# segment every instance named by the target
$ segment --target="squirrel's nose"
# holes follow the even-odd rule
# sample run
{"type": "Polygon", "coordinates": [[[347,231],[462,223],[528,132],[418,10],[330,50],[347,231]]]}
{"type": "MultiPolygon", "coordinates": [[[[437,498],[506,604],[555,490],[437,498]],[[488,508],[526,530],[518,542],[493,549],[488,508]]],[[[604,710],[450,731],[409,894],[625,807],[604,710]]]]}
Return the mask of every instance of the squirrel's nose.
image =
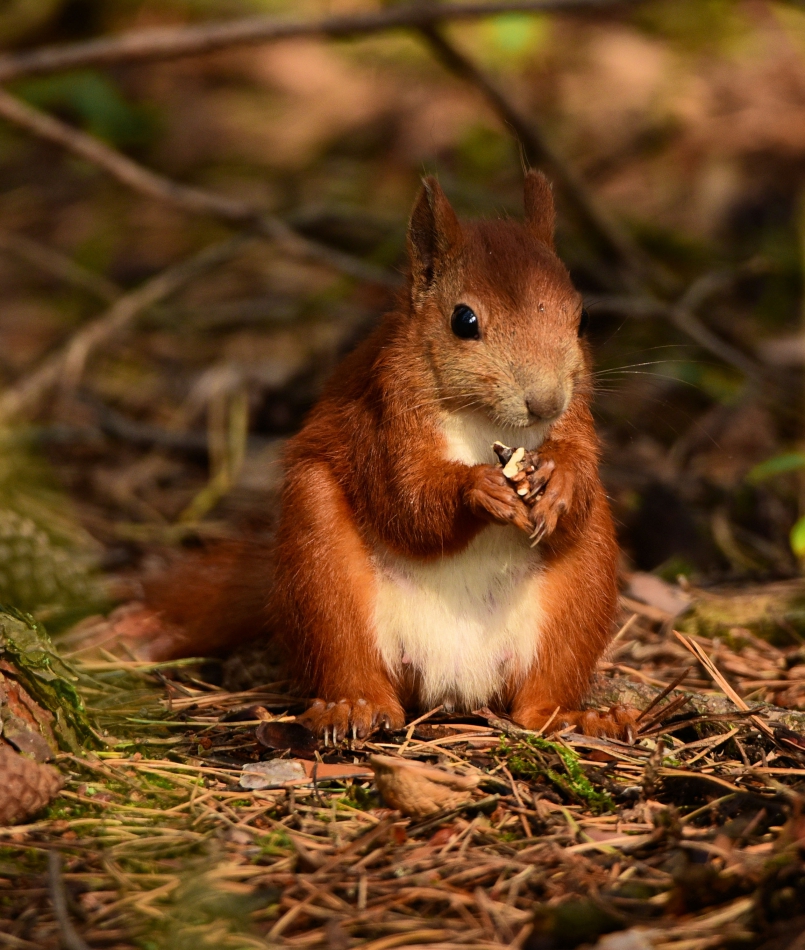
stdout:
{"type": "Polygon", "coordinates": [[[563,407],[563,399],[561,393],[542,394],[535,392],[528,392],[525,396],[525,401],[529,414],[536,419],[543,420],[549,420],[554,418],[559,415],[563,407]]]}

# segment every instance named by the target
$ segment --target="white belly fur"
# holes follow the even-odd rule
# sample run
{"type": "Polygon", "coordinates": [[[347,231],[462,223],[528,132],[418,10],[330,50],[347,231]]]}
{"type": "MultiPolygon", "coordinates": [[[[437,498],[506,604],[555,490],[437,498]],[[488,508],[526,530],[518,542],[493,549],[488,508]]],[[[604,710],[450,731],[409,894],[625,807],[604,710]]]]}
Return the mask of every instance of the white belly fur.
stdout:
{"type": "MultiPolygon", "coordinates": [[[[377,646],[388,669],[397,677],[407,669],[415,671],[420,685],[419,704],[428,709],[442,702],[448,707],[472,709],[490,702],[512,675],[524,674],[536,659],[542,615],[540,600],[541,573],[539,552],[530,548],[527,534],[511,526],[491,525],[480,532],[463,552],[430,561],[405,558],[388,551],[375,553],[377,586],[374,618],[377,646]]],[[[496,438],[512,446],[538,447],[545,435],[535,428],[503,430],[482,417],[468,414],[449,416],[444,423],[445,457],[468,464],[496,461],[490,445],[496,438]]]]}

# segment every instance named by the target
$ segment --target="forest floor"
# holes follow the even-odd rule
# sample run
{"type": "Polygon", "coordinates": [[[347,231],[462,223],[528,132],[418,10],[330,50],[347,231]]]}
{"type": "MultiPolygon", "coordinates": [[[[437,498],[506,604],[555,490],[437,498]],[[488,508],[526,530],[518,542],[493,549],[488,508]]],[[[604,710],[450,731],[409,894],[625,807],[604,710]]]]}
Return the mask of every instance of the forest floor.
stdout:
{"type": "Polygon", "coordinates": [[[294,702],[280,681],[233,693],[215,684],[215,668],[191,663],[170,668],[123,659],[113,645],[115,622],[85,629],[86,645],[69,643],[83,694],[106,739],[97,752],[57,758],[68,781],[57,800],[31,824],[0,830],[0,947],[47,948],[323,947],[380,950],[403,946],[659,948],[689,950],[711,947],[798,947],[805,921],[804,739],[781,725],[767,699],[795,708],[805,687],[805,651],[799,642],[777,647],[742,628],[725,637],[677,636],[662,608],[625,599],[622,632],[600,674],[651,693],[634,743],[525,732],[491,716],[449,717],[437,711],[396,732],[333,749],[287,728],[294,702]],[[408,816],[384,805],[366,763],[377,754],[430,763],[458,776],[463,800],[434,814],[408,816]],[[255,789],[254,762],[292,759],[301,776],[280,787],[255,789]],[[657,687],[681,684],[664,698],[657,687]]]}

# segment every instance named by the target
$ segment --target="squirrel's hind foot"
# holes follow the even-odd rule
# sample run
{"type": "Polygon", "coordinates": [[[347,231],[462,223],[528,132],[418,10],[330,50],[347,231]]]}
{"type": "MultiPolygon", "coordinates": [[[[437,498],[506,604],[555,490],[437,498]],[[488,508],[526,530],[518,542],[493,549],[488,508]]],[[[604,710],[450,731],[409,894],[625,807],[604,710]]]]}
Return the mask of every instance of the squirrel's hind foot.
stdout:
{"type": "Polygon", "coordinates": [[[587,736],[612,738],[632,742],[637,732],[637,721],[641,712],[632,706],[616,704],[603,712],[596,710],[561,710],[555,715],[550,711],[544,709],[535,711],[513,711],[512,718],[528,729],[542,729],[547,725],[552,732],[575,727],[579,732],[587,736]]]}

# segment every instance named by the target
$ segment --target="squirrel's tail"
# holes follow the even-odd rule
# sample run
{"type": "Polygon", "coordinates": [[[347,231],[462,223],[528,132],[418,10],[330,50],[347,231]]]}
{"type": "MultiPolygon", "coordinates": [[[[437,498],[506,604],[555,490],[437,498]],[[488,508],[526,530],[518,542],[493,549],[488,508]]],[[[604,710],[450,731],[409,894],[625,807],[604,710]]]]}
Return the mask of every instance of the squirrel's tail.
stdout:
{"type": "Polygon", "coordinates": [[[145,602],[149,612],[157,615],[156,634],[141,652],[153,660],[167,660],[193,656],[220,656],[252,640],[269,634],[268,604],[273,575],[273,552],[271,542],[261,536],[235,541],[221,541],[200,552],[186,556],[158,577],[144,581],[145,602]]]}

